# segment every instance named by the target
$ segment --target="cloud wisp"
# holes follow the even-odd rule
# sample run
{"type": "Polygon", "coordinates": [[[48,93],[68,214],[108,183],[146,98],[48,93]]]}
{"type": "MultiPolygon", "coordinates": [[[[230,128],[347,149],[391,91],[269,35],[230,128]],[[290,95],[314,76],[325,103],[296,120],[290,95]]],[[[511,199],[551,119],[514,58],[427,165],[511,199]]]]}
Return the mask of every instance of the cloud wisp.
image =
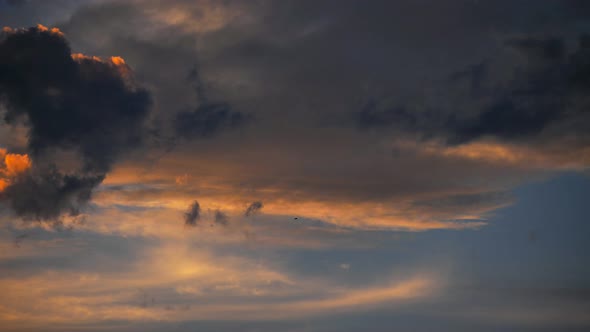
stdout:
{"type": "Polygon", "coordinates": [[[261,211],[263,207],[263,203],[260,201],[255,201],[248,206],[244,213],[244,216],[247,217],[253,216],[261,211]]]}

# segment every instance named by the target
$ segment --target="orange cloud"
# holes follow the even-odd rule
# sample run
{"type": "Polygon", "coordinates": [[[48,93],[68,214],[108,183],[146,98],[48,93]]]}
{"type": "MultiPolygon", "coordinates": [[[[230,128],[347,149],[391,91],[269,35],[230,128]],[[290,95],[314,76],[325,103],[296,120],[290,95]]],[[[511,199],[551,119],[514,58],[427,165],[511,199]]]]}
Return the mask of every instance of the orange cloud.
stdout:
{"type": "Polygon", "coordinates": [[[126,65],[125,61],[122,57],[116,56],[111,56],[110,59],[111,63],[117,66],[119,66],[126,65]]]}
{"type": "Polygon", "coordinates": [[[494,142],[474,142],[457,146],[445,146],[435,143],[427,144],[422,148],[422,152],[431,155],[439,155],[445,157],[457,158],[490,163],[542,169],[549,169],[582,170],[587,168],[590,160],[590,149],[586,148],[578,149],[572,156],[571,152],[555,146],[547,145],[541,148],[494,142]]]}
{"type": "Polygon", "coordinates": [[[88,56],[81,53],[72,53],[71,56],[73,60],[77,62],[81,62],[85,60],[93,61],[98,62],[103,62],[101,58],[97,56],[88,56]]]}
{"type": "Polygon", "coordinates": [[[48,31],[48,28],[47,27],[42,25],[43,24],[37,24],[37,29],[42,32],[44,32],[48,31]]]}
{"type": "MultiPolygon", "coordinates": [[[[55,27],[51,28],[51,29],[41,24],[37,24],[36,27],[30,29],[35,29],[39,32],[46,33],[48,33],[62,37],[64,36],[64,34],[59,28],[55,27]]],[[[2,32],[10,34],[25,30],[26,29],[14,29],[10,27],[6,26],[2,28],[2,32]]]]}
{"type": "Polygon", "coordinates": [[[4,191],[6,187],[8,187],[15,177],[24,172],[28,170],[31,166],[31,162],[29,156],[25,154],[15,154],[7,153],[6,149],[0,149],[0,192],[4,191]]]}
{"type": "Polygon", "coordinates": [[[122,57],[118,56],[112,56],[106,61],[101,58],[97,56],[89,56],[82,53],[72,53],[71,56],[74,61],[81,63],[84,61],[90,61],[104,64],[115,67],[125,82],[129,87],[135,87],[132,79],[131,71],[122,57]]]}
{"type": "Polygon", "coordinates": [[[15,176],[25,171],[31,167],[31,163],[28,155],[24,154],[7,154],[4,159],[5,169],[7,176],[15,176]]]}
{"type": "Polygon", "coordinates": [[[55,27],[53,28],[49,31],[53,34],[57,34],[61,36],[64,34],[57,28],[55,27]]]}
{"type": "Polygon", "coordinates": [[[71,55],[72,59],[79,63],[86,60],[91,61],[102,63],[110,64],[115,66],[118,67],[126,67],[126,63],[124,59],[122,57],[118,56],[113,56],[109,58],[109,61],[105,61],[101,58],[97,56],[89,56],[82,53],[72,53],[71,55]]]}
{"type": "Polygon", "coordinates": [[[49,32],[49,33],[61,36],[65,35],[59,30],[59,28],[54,27],[50,29],[45,26],[41,24],[37,24],[36,28],[37,28],[38,31],[43,32],[49,32]]]}

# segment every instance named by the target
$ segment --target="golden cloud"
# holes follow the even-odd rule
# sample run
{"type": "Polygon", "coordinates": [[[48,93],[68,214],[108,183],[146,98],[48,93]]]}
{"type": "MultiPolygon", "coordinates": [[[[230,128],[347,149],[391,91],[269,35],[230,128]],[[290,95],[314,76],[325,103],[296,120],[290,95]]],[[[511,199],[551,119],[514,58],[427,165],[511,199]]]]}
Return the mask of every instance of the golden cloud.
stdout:
{"type": "Polygon", "coordinates": [[[29,156],[26,154],[18,154],[8,153],[6,149],[0,148],[0,193],[13,182],[15,178],[26,171],[31,168],[31,162],[29,156]]]}

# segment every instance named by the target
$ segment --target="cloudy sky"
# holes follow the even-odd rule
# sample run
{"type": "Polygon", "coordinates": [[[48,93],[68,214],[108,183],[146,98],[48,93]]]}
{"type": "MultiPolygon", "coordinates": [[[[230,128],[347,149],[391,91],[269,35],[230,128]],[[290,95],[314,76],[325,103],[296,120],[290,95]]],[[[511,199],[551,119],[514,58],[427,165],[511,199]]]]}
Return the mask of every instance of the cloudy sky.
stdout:
{"type": "Polygon", "coordinates": [[[590,327],[590,204],[590,3],[582,0],[458,0],[446,1],[424,0],[235,0],[0,0],[0,241],[0,331],[88,331],[370,331],[588,331],[590,327]]]}

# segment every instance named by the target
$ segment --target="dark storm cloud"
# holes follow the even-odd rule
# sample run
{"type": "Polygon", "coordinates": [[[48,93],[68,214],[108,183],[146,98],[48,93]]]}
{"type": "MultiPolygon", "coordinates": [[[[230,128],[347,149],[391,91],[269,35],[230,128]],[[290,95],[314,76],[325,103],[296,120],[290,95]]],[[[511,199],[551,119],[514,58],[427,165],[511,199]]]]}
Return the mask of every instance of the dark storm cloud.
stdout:
{"type": "Polygon", "coordinates": [[[185,225],[190,226],[196,226],[197,222],[200,220],[200,215],[201,209],[199,203],[195,200],[189,207],[187,211],[184,215],[185,225]]]}
{"type": "Polygon", "coordinates": [[[129,67],[119,57],[107,60],[79,55],[73,55],[67,41],[59,30],[39,26],[34,28],[13,30],[7,28],[0,40],[0,98],[5,107],[4,122],[13,126],[24,124],[28,129],[27,149],[33,160],[33,169],[19,178],[3,193],[3,197],[19,216],[38,219],[57,217],[62,212],[73,212],[78,210],[73,208],[87,201],[93,188],[98,185],[120,157],[141,144],[144,133],[143,122],[150,108],[150,94],[133,83],[129,67]],[[59,162],[54,155],[57,150],[72,151],[80,158],[81,168],[73,173],[57,169],[54,165],[59,162]]]}
{"type": "Polygon", "coordinates": [[[453,74],[450,78],[453,83],[460,81],[466,82],[469,92],[464,95],[460,103],[455,104],[453,110],[435,105],[425,105],[426,112],[409,103],[401,106],[382,106],[373,101],[367,103],[356,115],[356,122],[361,128],[374,127],[392,127],[404,132],[419,134],[426,138],[440,136],[450,144],[460,144],[486,137],[493,137],[503,140],[530,140],[545,135],[549,138],[561,138],[570,134],[578,134],[583,135],[590,122],[588,115],[588,101],[585,97],[590,90],[590,37],[581,35],[574,50],[568,53],[563,39],[555,38],[536,38],[530,37],[514,38],[505,42],[508,63],[488,65],[482,63],[453,74]],[[505,77],[495,77],[490,70],[510,73],[505,77]],[[462,109],[461,102],[470,107],[462,109]]]}
{"type": "Polygon", "coordinates": [[[150,97],[146,90],[130,86],[121,70],[127,70],[127,67],[120,67],[114,63],[98,61],[91,58],[83,58],[77,61],[72,58],[70,49],[65,39],[57,33],[32,28],[8,34],[0,45],[0,90],[7,109],[4,119],[7,123],[13,125],[21,121],[29,127],[28,149],[35,155],[40,155],[52,148],[74,149],[81,155],[86,170],[101,172],[107,172],[119,155],[140,143],[143,132],[142,123],[149,109],[150,97]]]}
{"type": "Polygon", "coordinates": [[[249,205],[244,213],[244,217],[248,217],[257,213],[263,208],[263,203],[259,201],[255,201],[249,205]]]}
{"type": "MultiPolygon", "coordinates": [[[[558,138],[571,134],[584,134],[589,123],[586,95],[590,90],[590,44],[587,36],[581,36],[574,52],[566,54],[564,40],[553,38],[522,38],[508,41],[506,46],[514,49],[520,54],[524,64],[515,66],[510,80],[497,87],[497,94],[473,120],[461,120],[457,117],[450,121],[450,129],[451,143],[461,143],[477,139],[484,136],[493,136],[502,139],[525,139],[541,135],[543,131],[551,129],[551,127],[570,122],[567,126],[546,134],[553,138],[558,138]]],[[[491,90],[490,95],[495,93],[491,90]]]]}

